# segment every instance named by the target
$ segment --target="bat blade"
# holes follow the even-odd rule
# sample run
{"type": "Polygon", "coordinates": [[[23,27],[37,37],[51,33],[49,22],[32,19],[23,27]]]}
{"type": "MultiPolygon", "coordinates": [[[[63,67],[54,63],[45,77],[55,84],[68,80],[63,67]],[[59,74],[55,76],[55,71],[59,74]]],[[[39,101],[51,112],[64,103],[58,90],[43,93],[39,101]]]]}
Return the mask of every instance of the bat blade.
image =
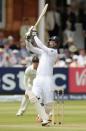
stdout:
{"type": "Polygon", "coordinates": [[[43,9],[42,12],[39,17],[37,21],[34,26],[36,28],[42,18],[45,14],[47,10],[48,6],[48,4],[46,4],[43,9]]]}

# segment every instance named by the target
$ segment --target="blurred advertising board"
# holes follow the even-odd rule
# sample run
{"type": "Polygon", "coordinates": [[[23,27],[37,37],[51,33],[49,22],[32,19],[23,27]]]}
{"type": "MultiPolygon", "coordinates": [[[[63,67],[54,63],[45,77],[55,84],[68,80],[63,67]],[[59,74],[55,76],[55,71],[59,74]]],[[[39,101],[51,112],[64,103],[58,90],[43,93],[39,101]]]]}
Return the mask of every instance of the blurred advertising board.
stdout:
{"type": "Polygon", "coordinates": [[[69,93],[86,93],[86,68],[69,68],[69,93]]]}
{"type": "Polygon", "coordinates": [[[68,68],[54,68],[53,72],[54,74],[55,87],[58,89],[59,88],[64,88],[64,92],[67,93],[68,93],[68,68]]]}
{"type": "Polygon", "coordinates": [[[24,68],[0,68],[0,94],[20,94],[24,93],[23,77],[24,75],[24,68]]]}
{"type": "MultiPolygon", "coordinates": [[[[60,88],[64,88],[65,94],[86,94],[86,68],[54,68],[53,72],[54,74],[55,87],[58,88],[58,87],[60,88]]],[[[14,67],[16,68],[0,68],[0,92],[1,96],[3,94],[24,94],[24,90],[25,90],[24,86],[23,81],[24,72],[25,68],[18,68],[14,67]]]]}

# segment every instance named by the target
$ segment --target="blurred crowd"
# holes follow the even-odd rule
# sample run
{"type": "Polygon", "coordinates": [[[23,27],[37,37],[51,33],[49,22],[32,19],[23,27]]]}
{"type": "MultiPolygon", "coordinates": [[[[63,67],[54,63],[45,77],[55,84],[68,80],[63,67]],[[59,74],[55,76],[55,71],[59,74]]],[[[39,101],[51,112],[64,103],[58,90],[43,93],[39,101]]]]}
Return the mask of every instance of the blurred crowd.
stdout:
{"type": "Polygon", "coordinates": [[[60,36],[63,40],[63,44],[67,43],[67,39],[70,37],[74,38],[75,44],[78,48],[83,48],[85,47],[86,49],[86,0],[85,2],[81,2],[80,4],[80,2],[76,0],[72,0],[71,4],[67,4],[64,8],[55,4],[56,3],[52,4],[51,5],[50,3],[49,8],[46,14],[46,31],[48,36],[50,37],[50,36],[55,34],[56,35],[60,36]]]}
{"type": "Polygon", "coordinates": [[[55,65],[55,67],[77,67],[75,68],[80,67],[86,67],[86,54],[85,49],[81,49],[78,51],[72,50],[72,52],[67,49],[63,49],[65,50],[61,49],[61,52],[63,53],[60,53],[57,59],[57,61],[55,65]]]}
{"type": "Polygon", "coordinates": [[[46,40],[53,35],[55,35],[59,37],[61,41],[59,51],[59,57],[55,66],[60,67],[60,66],[69,67],[69,66],[74,67],[86,67],[86,1],[72,0],[70,4],[67,4],[64,8],[60,6],[57,3],[57,6],[54,2],[54,4],[50,4],[49,8],[46,14],[46,32],[47,36],[46,40]]]}
{"type": "MultiPolygon", "coordinates": [[[[32,56],[33,56],[32,52],[28,52],[26,48],[24,39],[21,38],[19,42],[15,42],[15,40],[12,36],[8,36],[8,38],[4,38],[2,32],[0,32],[0,67],[23,67],[31,64],[32,56]]],[[[66,46],[63,48],[59,48],[59,53],[56,64],[55,63],[55,67],[70,67],[68,66],[75,67],[86,67],[86,53],[85,49],[80,49],[78,50],[76,46],[75,47],[73,39],[69,38],[71,39],[68,39],[68,45],[64,45],[66,46]]]]}
{"type": "MultiPolygon", "coordinates": [[[[55,35],[59,37],[61,39],[59,51],[59,55],[56,62],[55,67],[86,67],[86,4],[83,4],[83,2],[81,7],[80,5],[82,4],[73,2],[72,1],[71,5],[67,5],[65,9],[65,11],[60,7],[56,6],[55,4],[49,7],[49,9],[47,12],[45,20],[46,25],[45,28],[45,34],[48,34],[45,36],[47,36],[45,41],[48,41],[48,38],[55,35]]],[[[0,31],[0,67],[23,67],[31,64],[32,56],[33,56],[32,52],[28,52],[26,49],[24,38],[25,34],[28,30],[30,26],[29,27],[29,22],[27,18],[24,18],[20,28],[19,34],[20,36],[19,41],[16,41],[14,35],[13,37],[10,33],[10,36],[5,37],[5,35],[3,31],[0,31]]]]}
{"type": "Polygon", "coordinates": [[[0,67],[20,67],[25,66],[31,63],[32,55],[32,53],[27,51],[26,48],[25,42],[24,39],[21,38],[19,42],[16,42],[13,36],[9,36],[6,38],[4,38],[4,36],[3,32],[0,32],[0,67]]]}

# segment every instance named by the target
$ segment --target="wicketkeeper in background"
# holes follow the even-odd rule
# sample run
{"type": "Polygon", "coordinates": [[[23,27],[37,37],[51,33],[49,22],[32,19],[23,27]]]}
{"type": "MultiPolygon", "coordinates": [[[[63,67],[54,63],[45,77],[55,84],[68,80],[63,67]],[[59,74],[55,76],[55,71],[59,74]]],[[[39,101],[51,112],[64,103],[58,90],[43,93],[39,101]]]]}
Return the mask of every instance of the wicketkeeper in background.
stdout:
{"type": "Polygon", "coordinates": [[[37,66],[38,68],[39,58],[36,56],[35,55],[32,59],[32,64],[26,68],[24,76],[24,85],[26,89],[25,90],[25,94],[22,99],[20,107],[16,115],[19,116],[23,114],[26,110],[29,100],[29,94],[31,94],[32,87],[34,78],[35,78],[36,74],[37,66]]]}

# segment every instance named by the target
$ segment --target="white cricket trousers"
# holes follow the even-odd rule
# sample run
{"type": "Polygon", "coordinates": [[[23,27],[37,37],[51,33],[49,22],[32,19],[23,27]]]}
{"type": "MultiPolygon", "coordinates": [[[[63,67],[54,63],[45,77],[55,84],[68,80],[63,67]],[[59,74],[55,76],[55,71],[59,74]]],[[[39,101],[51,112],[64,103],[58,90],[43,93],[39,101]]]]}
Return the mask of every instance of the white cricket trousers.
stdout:
{"type": "Polygon", "coordinates": [[[53,94],[52,89],[54,85],[53,76],[38,76],[34,79],[33,84],[32,91],[36,96],[41,98],[44,103],[45,104],[54,102],[53,101],[53,94]]]}

